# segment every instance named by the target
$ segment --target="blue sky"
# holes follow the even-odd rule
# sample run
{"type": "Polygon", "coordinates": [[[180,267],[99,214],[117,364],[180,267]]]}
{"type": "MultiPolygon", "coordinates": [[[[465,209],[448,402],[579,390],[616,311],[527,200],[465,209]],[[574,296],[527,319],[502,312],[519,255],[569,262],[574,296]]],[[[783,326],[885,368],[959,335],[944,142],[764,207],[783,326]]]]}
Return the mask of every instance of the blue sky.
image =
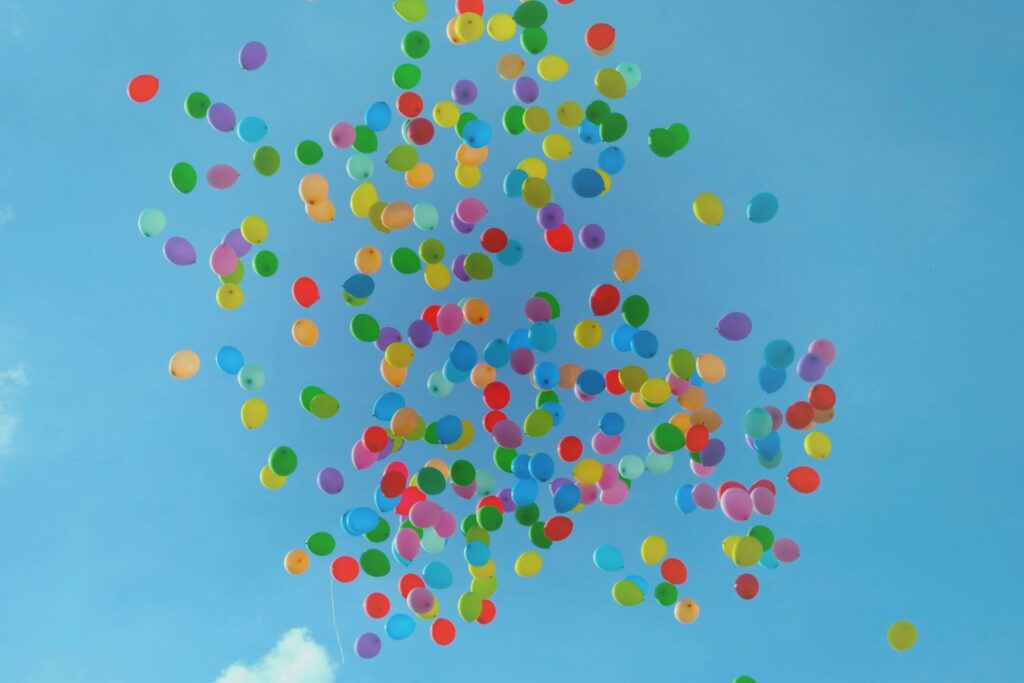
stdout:
{"type": "MultiPolygon", "coordinates": [[[[308,222],[293,188],[304,171],[291,159],[272,180],[246,173],[231,191],[176,195],[165,181],[175,161],[246,164],[252,149],[181,112],[183,96],[198,88],[270,122],[268,142],[286,151],[308,136],[323,141],[335,120],[357,121],[368,103],[396,96],[389,80],[406,27],[384,3],[301,2],[155,3],[0,0],[0,302],[0,681],[277,681],[285,661],[305,668],[305,681],[633,680],[729,681],[743,673],[764,681],[1008,680],[1020,669],[1021,543],[1016,426],[1022,406],[1019,185],[1022,147],[1020,4],[1006,2],[721,3],[585,2],[551,7],[551,50],[571,61],[570,78],[542,89],[542,104],[591,99],[590,74],[605,63],[587,55],[579,36],[594,20],[614,23],[620,37],[609,64],[635,60],[644,70],[643,84],[625,99],[627,165],[608,196],[589,202],[568,196],[569,170],[593,162],[597,149],[580,146],[554,182],[573,225],[600,221],[610,234],[603,250],[560,256],[547,251],[525,206],[500,197],[499,178],[521,156],[539,154],[539,139],[497,137],[478,195],[490,201],[491,219],[523,242],[528,255],[516,269],[497,268],[494,280],[432,294],[419,280],[382,272],[370,312],[403,328],[425,305],[481,294],[494,310],[492,324],[467,336],[477,344],[521,324],[522,297],[539,288],[557,293],[565,324],[585,317],[588,290],[610,278],[611,255],[628,245],[642,252],[644,271],[623,290],[647,296],[663,351],[680,345],[725,356],[730,374],[713,396],[730,453],[711,481],[752,481],[765,475],[742,444],[739,416],[766,400],[755,384],[761,344],[780,336],[802,346],[819,335],[835,340],[840,358],[826,377],[841,396],[820,492],[802,499],[787,490],[770,525],[801,542],[801,561],[761,575],[762,593],[748,604],[731,593],[736,570],[717,547],[737,527],[717,513],[680,515],[671,492],[693,476],[682,467],[638,481],[626,506],[582,513],[572,539],[549,554],[538,578],[519,580],[510,565],[528,543],[518,530],[502,529],[495,545],[501,574],[497,621],[486,627],[461,626],[454,648],[435,648],[423,628],[367,663],[352,656],[351,641],[374,625],[359,609],[366,591],[394,589],[393,579],[337,587],[334,593],[347,662],[342,665],[332,624],[326,561],[298,580],[282,573],[281,556],[317,529],[336,531],[346,553],[362,550],[336,526],[342,510],[363,503],[378,474],[352,473],[347,456],[380,390],[376,355],[347,336],[350,308],[327,296],[313,311],[323,339],[313,350],[291,343],[290,280],[307,274],[337,293],[359,246],[414,246],[422,236],[409,231],[386,239],[343,212],[331,227],[308,222]],[[685,627],[652,601],[626,611],[609,600],[610,581],[588,559],[596,544],[615,543],[638,570],[640,539],[659,532],[691,569],[684,592],[702,602],[701,620],[685,627]],[[204,254],[249,212],[266,216],[283,268],[273,280],[245,279],[246,306],[230,314],[217,309],[204,254]],[[236,417],[245,392],[213,366],[213,352],[230,343],[267,369],[272,419],[258,431],[244,432],[236,417]],[[137,212],[152,205],[167,211],[172,229],[199,244],[201,265],[177,270],[134,228],[137,212]],[[304,474],[272,494],[255,477],[270,447],[283,441],[299,451],[304,474]],[[669,161],[654,159],[642,131],[677,120],[690,126],[691,145],[669,161]],[[333,390],[343,405],[338,418],[321,423],[302,413],[294,397],[309,382],[333,390]],[[732,345],[715,336],[713,322],[730,309],[748,311],[755,323],[751,339],[732,345]],[[768,226],[752,226],[740,217],[747,198],[765,189],[779,196],[783,209],[768,226]],[[728,219],[715,231],[695,222],[688,204],[702,190],[722,196],[728,219]],[[172,382],[165,363],[178,348],[195,348],[205,363],[195,380],[172,382]],[[123,94],[129,78],[145,71],[161,76],[162,90],[152,103],[134,106],[123,94]],[[920,642],[909,654],[888,649],[884,630],[898,618],[916,623],[920,642]],[[267,43],[271,58],[258,73],[242,73],[234,61],[239,46],[254,38],[267,43]],[[344,494],[331,498],[315,489],[313,472],[340,462],[348,479],[344,494]]],[[[512,97],[491,66],[509,47],[486,41],[458,49],[441,38],[450,3],[436,2],[425,25],[434,42],[419,92],[433,103],[461,76],[482,86],[477,113],[493,122],[512,97]]],[[[404,393],[427,415],[479,414],[479,397],[466,385],[440,404],[422,389],[445,353],[437,344],[418,358],[404,393]]],[[[426,154],[439,173],[429,198],[447,213],[460,196],[450,181],[454,146],[444,130],[426,154]]],[[[599,413],[618,404],[606,396],[590,407],[566,398],[568,430],[590,435],[599,413]]],[[[319,169],[332,180],[332,197],[345,198],[344,153],[330,148],[319,169]]],[[[624,410],[629,420],[622,453],[640,450],[651,418],[624,410]]],[[[606,345],[579,362],[603,368],[626,362],[606,345]]],[[[476,242],[441,226],[436,235],[456,254],[476,242]]],[[[787,433],[784,469],[806,462],[795,434],[787,433]]],[[[560,363],[582,355],[564,342],[552,356],[560,363]]],[[[792,402],[804,390],[792,380],[777,402],[792,402]]],[[[463,576],[454,546],[441,557],[463,576]]],[[[443,596],[451,617],[459,583],[443,596]]],[[[473,457],[490,460],[483,438],[473,457]]],[[[432,453],[408,449],[417,464],[432,453]]]]}

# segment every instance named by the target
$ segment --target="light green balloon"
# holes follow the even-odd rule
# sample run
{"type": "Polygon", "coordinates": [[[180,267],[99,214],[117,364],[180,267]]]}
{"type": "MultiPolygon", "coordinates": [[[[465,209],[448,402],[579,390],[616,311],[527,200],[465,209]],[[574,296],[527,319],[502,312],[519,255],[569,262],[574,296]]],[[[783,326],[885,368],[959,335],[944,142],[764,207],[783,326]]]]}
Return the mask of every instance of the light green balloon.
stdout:
{"type": "Polygon", "coordinates": [[[623,77],[625,81],[627,90],[630,90],[638,86],[641,82],[642,74],[640,67],[636,64],[631,62],[625,62],[618,65],[616,69],[623,77]]]}
{"type": "Polygon", "coordinates": [[[419,161],[419,156],[417,151],[412,145],[397,145],[388,154],[385,161],[388,167],[397,172],[404,173],[413,169],[419,161]]]}
{"type": "Polygon", "coordinates": [[[545,435],[550,431],[554,424],[552,412],[542,409],[537,409],[529,413],[524,421],[523,429],[526,434],[531,437],[541,437],[545,435]]]}
{"type": "Polygon", "coordinates": [[[476,494],[482,496],[490,495],[496,491],[496,478],[491,472],[484,470],[477,470],[476,483],[477,485],[476,494]]]}
{"type": "Polygon", "coordinates": [[[432,528],[423,529],[423,533],[420,544],[422,549],[426,552],[433,554],[438,554],[442,552],[446,545],[446,540],[437,534],[438,533],[432,528]]]}
{"type": "Polygon", "coordinates": [[[255,150],[253,154],[253,165],[256,171],[264,176],[271,176],[275,174],[280,166],[281,160],[279,152],[274,148],[270,146],[262,146],[255,150]]]}
{"type": "Polygon", "coordinates": [[[242,260],[238,259],[236,266],[233,272],[224,276],[219,276],[220,282],[227,284],[239,284],[244,279],[245,271],[244,265],[242,260]]]}
{"type": "Polygon", "coordinates": [[[433,204],[422,202],[415,205],[413,209],[413,221],[417,228],[424,231],[431,231],[439,224],[439,213],[437,209],[433,204]]]}
{"type": "Polygon", "coordinates": [[[365,155],[359,154],[355,154],[348,159],[346,163],[346,171],[351,178],[359,183],[371,179],[374,173],[374,165],[372,159],[365,155]]]}
{"type": "Polygon", "coordinates": [[[138,226],[141,233],[146,237],[153,237],[162,233],[166,226],[166,215],[159,209],[151,208],[143,210],[139,215],[138,220],[138,226]]]}
{"type": "Polygon", "coordinates": [[[327,419],[334,416],[339,411],[339,403],[337,399],[329,394],[324,393],[314,397],[310,403],[310,411],[317,417],[323,419],[327,419]]]}
{"type": "Polygon", "coordinates": [[[498,584],[497,579],[492,576],[487,578],[473,578],[470,585],[470,591],[482,598],[489,598],[496,592],[498,584]]]}
{"type": "Polygon", "coordinates": [[[451,393],[454,388],[454,384],[445,378],[441,371],[435,371],[428,377],[427,384],[428,391],[435,397],[445,397],[451,393]]]}
{"type": "Polygon", "coordinates": [[[265,371],[259,365],[251,364],[245,364],[238,373],[237,378],[239,385],[243,388],[249,391],[256,391],[262,388],[265,382],[266,376],[265,371]]]}
{"type": "Polygon", "coordinates": [[[622,457],[619,462],[618,467],[618,471],[623,478],[631,480],[639,478],[646,470],[644,460],[637,455],[631,454],[622,457]]]}
{"type": "Polygon", "coordinates": [[[664,474],[671,470],[674,463],[674,456],[670,453],[660,454],[662,453],[649,452],[645,459],[645,466],[647,471],[653,474],[664,474]]]}
{"type": "Polygon", "coordinates": [[[395,0],[393,7],[394,11],[404,20],[411,23],[415,23],[424,19],[427,14],[427,5],[425,0],[395,0]]]}

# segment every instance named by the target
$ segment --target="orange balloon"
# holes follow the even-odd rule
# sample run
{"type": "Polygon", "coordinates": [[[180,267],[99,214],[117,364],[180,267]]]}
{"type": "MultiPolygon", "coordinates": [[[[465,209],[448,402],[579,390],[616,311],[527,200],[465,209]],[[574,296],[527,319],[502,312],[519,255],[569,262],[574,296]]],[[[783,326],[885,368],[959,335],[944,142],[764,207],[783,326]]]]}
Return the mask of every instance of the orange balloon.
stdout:
{"type": "Polygon", "coordinates": [[[304,550],[296,549],[288,552],[284,559],[284,565],[285,569],[289,574],[296,575],[304,574],[308,570],[310,562],[309,556],[304,550]]]}
{"type": "Polygon", "coordinates": [[[396,201],[387,204],[382,213],[380,218],[383,225],[390,230],[399,230],[407,227],[413,222],[413,208],[409,203],[402,201],[396,201]]]}
{"type": "Polygon", "coordinates": [[[487,322],[489,315],[489,306],[483,299],[477,298],[469,298],[462,306],[464,321],[472,325],[481,325],[487,322]]]}
{"type": "Polygon", "coordinates": [[[497,374],[495,368],[483,362],[476,365],[471,372],[470,378],[473,386],[479,389],[483,389],[488,385],[496,380],[497,374]]]}
{"type": "Polygon", "coordinates": [[[307,204],[312,203],[318,203],[328,198],[329,186],[327,181],[322,175],[315,173],[309,173],[301,179],[298,187],[299,195],[307,204]]]}

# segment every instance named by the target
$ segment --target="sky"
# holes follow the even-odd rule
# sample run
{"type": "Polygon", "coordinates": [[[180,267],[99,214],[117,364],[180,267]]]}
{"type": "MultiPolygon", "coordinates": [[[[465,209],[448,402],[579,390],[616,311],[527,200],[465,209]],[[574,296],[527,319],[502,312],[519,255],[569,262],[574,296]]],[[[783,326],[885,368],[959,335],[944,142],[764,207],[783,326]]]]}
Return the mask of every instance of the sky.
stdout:
{"type": "MultiPolygon", "coordinates": [[[[351,647],[360,632],[383,629],[360,610],[366,592],[384,590],[397,602],[396,577],[332,585],[325,558],[300,578],[284,574],[281,557],[321,528],[337,535],[340,553],[364,549],[337,526],[343,510],[367,503],[381,471],[354,472],[348,454],[381,390],[377,353],[347,335],[352,310],[338,296],[359,246],[414,247],[424,236],[414,228],[384,237],[347,213],[346,151],[327,146],[327,131],[335,121],[359,121],[367,104],[396,97],[390,79],[407,26],[383,3],[278,1],[149,3],[0,0],[0,587],[0,681],[206,681],[219,683],[521,680],[656,681],[862,681],[1009,680],[1021,669],[1022,534],[1016,428],[1022,408],[1020,220],[1023,7],[1013,2],[614,2],[598,0],[551,7],[549,50],[570,60],[569,78],[542,86],[541,105],[593,99],[592,72],[628,60],[641,65],[644,80],[621,104],[630,121],[626,167],[605,197],[583,201],[568,189],[572,169],[596,163],[597,148],[576,143],[572,160],[552,165],[552,183],[572,226],[598,221],[609,235],[601,250],[558,255],[546,249],[529,209],[501,195],[500,179],[521,157],[540,155],[540,137],[496,135],[477,195],[491,207],[488,219],[522,242],[527,255],[515,269],[496,266],[494,279],[432,292],[419,280],[382,270],[368,312],[403,329],[426,305],[482,295],[492,307],[491,323],[464,336],[478,346],[523,324],[522,302],[533,290],[551,290],[562,303],[561,342],[549,359],[607,369],[632,361],[607,346],[584,352],[568,340],[592,287],[611,280],[611,256],[626,246],[641,252],[643,271],[621,289],[647,297],[661,348],[652,368],[677,346],[722,355],[729,373],[708,399],[721,415],[728,456],[709,481],[776,479],[780,506],[767,524],[801,543],[800,561],[758,574],[762,592],[748,603],[731,590],[737,569],[719,550],[722,538],[743,529],[714,511],[683,516],[671,502],[675,488],[696,479],[685,465],[637,480],[625,505],[584,509],[569,540],[547,553],[538,577],[519,579],[510,567],[529,542],[512,522],[495,535],[498,619],[484,627],[461,623],[453,607],[466,578],[457,542],[436,557],[456,570],[457,583],[440,597],[460,633],[448,649],[431,644],[425,626],[366,662],[351,647]],[[794,377],[770,400],[756,385],[762,345],[778,337],[802,347],[819,336],[835,341],[839,357],[825,377],[840,396],[819,492],[800,497],[784,485],[785,470],[808,461],[794,432],[783,434],[783,467],[766,472],[743,445],[741,416],[750,406],[797,401],[807,388],[794,377]],[[701,619],[685,627],[652,600],[625,610],[610,599],[611,576],[597,571],[589,556],[603,542],[622,548],[632,574],[657,575],[638,558],[641,538],[659,533],[690,570],[682,592],[702,604],[701,619]],[[245,278],[243,308],[222,312],[204,259],[223,234],[253,212],[266,217],[281,269],[273,279],[245,278]],[[185,116],[181,101],[194,89],[269,121],[267,142],[286,152],[281,171],[269,180],[251,172],[249,145],[185,116]],[[307,221],[294,188],[305,171],[287,152],[306,137],[321,141],[339,218],[327,227],[307,221]],[[266,369],[271,418],[258,430],[244,431],[237,414],[248,394],[212,363],[216,349],[229,343],[266,369]],[[169,229],[195,242],[201,261],[191,268],[173,268],[136,228],[137,213],[152,206],[168,213],[169,229]],[[235,164],[244,174],[231,190],[176,194],[166,181],[168,168],[178,161],[235,164]],[[308,313],[321,328],[321,343],[307,350],[292,343],[290,282],[302,274],[318,280],[325,298],[308,313]],[[300,453],[300,471],[278,492],[261,488],[256,477],[269,449],[283,442],[300,453]],[[645,131],[678,120],[690,127],[691,144],[667,161],[646,150],[645,131]],[[309,383],[338,395],[341,413],[325,422],[304,414],[294,396],[309,383]],[[602,60],[587,54],[581,36],[597,20],[617,26],[616,51],[602,60]],[[778,195],[782,208],[773,222],[754,226],[742,216],[748,198],[764,190],[778,195]],[[698,224],[689,205],[706,190],[721,196],[727,217],[718,229],[698,224]],[[754,320],[752,337],[736,344],[717,337],[713,323],[735,309],[754,320]],[[199,352],[203,368],[187,383],[168,376],[167,359],[182,347],[199,352]],[[159,75],[161,92],[147,105],[129,102],[124,87],[139,72],[159,75]],[[903,618],[918,626],[918,645],[901,654],[886,645],[887,626],[903,618]],[[250,74],[237,68],[237,49],[255,38],[270,48],[267,66],[250,74]],[[343,469],[347,487],[336,497],[318,491],[314,472],[329,464],[343,469]]],[[[433,39],[419,92],[435,103],[457,78],[473,78],[482,93],[472,111],[496,126],[512,95],[492,66],[515,43],[452,46],[442,37],[451,3],[434,2],[422,27],[433,39]]],[[[424,390],[427,375],[442,364],[448,345],[436,342],[418,357],[402,393],[426,416],[483,414],[477,391],[466,383],[440,404],[424,390]]],[[[587,406],[564,394],[565,431],[589,437],[601,412],[618,408],[628,417],[621,454],[641,451],[653,420],[607,395],[587,406]]],[[[442,130],[423,156],[438,170],[434,185],[415,197],[448,212],[466,192],[453,183],[453,134],[442,130]]],[[[435,232],[452,254],[474,249],[477,235],[459,236],[442,223],[435,232]]],[[[410,193],[377,155],[377,177],[386,197],[410,193]]],[[[479,431],[469,459],[491,471],[489,439],[479,431]]],[[[512,411],[525,416],[532,395],[519,377],[512,411]]],[[[414,444],[402,456],[416,466],[437,454],[414,444]]],[[[490,0],[489,13],[515,7],[490,0]]]]}

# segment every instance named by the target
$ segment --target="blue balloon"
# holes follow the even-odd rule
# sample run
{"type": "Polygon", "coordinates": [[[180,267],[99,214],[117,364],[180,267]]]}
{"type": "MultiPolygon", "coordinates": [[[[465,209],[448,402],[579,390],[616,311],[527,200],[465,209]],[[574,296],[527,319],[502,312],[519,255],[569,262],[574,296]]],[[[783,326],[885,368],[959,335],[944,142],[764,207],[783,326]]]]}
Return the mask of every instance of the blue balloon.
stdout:
{"type": "Polygon", "coordinates": [[[619,550],[612,546],[608,545],[601,545],[596,548],[593,554],[593,560],[596,567],[601,570],[607,572],[613,572],[618,571],[624,568],[624,560],[619,550]]]}
{"type": "Polygon", "coordinates": [[[698,373],[694,373],[688,380],[692,386],[703,387],[705,383],[703,379],[699,377],[698,373]]]}
{"type": "Polygon", "coordinates": [[[392,639],[396,641],[400,641],[405,639],[412,635],[415,630],[415,622],[410,615],[402,613],[395,613],[388,618],[384,628],[387,635],[392,639]]]}
{"type": "Polygon", "coordinates": [[[624,579],[634,582],[640,589],[642,594],[646,596],[649,590],[649,585],[646,579],[638,575],[628,575],[624,579]]]}
{"type": "Polygon", "coordinates": [[[216,364],[221,371],[229,375],[236,376],[245,364],[244,357],[241,351],[235,347],[231,346],[223,346],[217,351],[215,359],[216,364]]]}
{"type": "Polygon", "coordinates": [[[755,223],[765,223],[771,220],[777,213],[779,206],[777,198],[769,192],[756,194],[750,201],[747,208],[747,216],[749,220],[755,223]]]}
{"type": "Polygon", "coordinates": [[[526,328],[516,328],[508,337],[508,343],[511,350],[515,350],[521,348],[531,348],[529,334],[529,330],[526,328]]]}
{"type": "Polygon", "coordinates": [[[375,284],[373,278],[366,274],[358,273],[348,278],[343,284],[343,289],[351,296],[358,299],[370,297],[375,289],[375,284]]]}
{"type": "Polygon", "coordinates": [[[505,195],[510,198],[517,198],[521,196],[523,185],[529,176],[526,172],[520,169],[514,169],[506,174],[503,181],[503,190],[505,195]]]}
{"type": "Polygon", "coordinates": [[[464,371],[457,368],[450,360],[446,360],[442,367],[442,377],[452,383],[460,383],[469,379],[471,371],[464,371]]]}
{"type": "Polygon", "coordinates": [[[436,421],[436,437],[441,444],[450,444],[455,442],[461,437],[463,430],[462,421],[457,417],[453,415],[447,415],[436,421]]]}
{"type": "Polygon", "coordinates": [[[452,347],[449,354],[449,359],[454,367],[462,371],[471,371],[478,361],[477,351],[472,344],[464,340],[458,340],[452,347]]]}
{"type": "Polygon", "coordinates": [[[754,440],[755,448],[757,453],[765,458],[770,459],[776,456],[781,451],[781,440],[778,432],[774,431],[761,439],[754,440]]]}
{"type": "Polygon", "coordinates": [[[632,326],[627,324],[622,324],[615,328],[612,334],[611,340],[614,348],[621,352],[628,352],[632,350],[631,343],[634,336],[638,331],[638,328],[632,326]]]}
{"type": "Polygon", "coordinates": [[[601,151],[598,157],[598,165],[600,169],[611,175],[614,175],[622,171],[625,165],[625,155],[621,148],[614,146],[610,146],[601,151]]]}
{"type": "Polygon", "coordinates": [[[427,586],[436,590],[441,590],[449,588],[453,585],[454,579],[451,569],[446,565],[437,561],[429,563],[423,567],[421,574],[427,586]]]}
{"type": "Polygon", "coordinates": [[[406,402],[400,394],[393,392],[385,392],[378,397],[373,406],[372,413],[378,420],[382,421],[389,422],[395,413],[406,406],[406,402]]]}
{"type": "Polygon", "coordinates": [[[560,372],[558,366],[551,362],[547,361],[543,361],[535,366],[533,372],[533,378],[538,387],[542,389],[547,390],[555,388],[558,384],[560,372]]]}
{"type": "Polygon", "coordinates": [[[342,515],[341,523],[344,530],[352,536],[361,536],[374,530],[380,522],[380,516],[376,511],[368,507],[356,507],[348,510],[342,515]]]}
{"type": "Polygon", "coordinates": [[[600,131],[599,126],[590,122],[591,121],[584,120],[578,128],[578,136],[585,144],[596,144],[600,142],[600,131]]]}
{"type": "Polygon", "coordinates": [[[392,511],[397,507],[401,500],[401,495],[394,498],[389,498],[385,496],[379,486],[377,486],[374,492],[374,503],[380,513],[387,513],[392,511]]]}
{"type": "Polygon", "coordinates": [[[533,349],[542,352],[548,352],[554,349],[557,343],[557,331],[554,325],[549,322],[544,321],[540,321],[532,324],[529,330],[529,340],[533,349]]]}
{"type": "Polygon", "coordinates": [[[482,120],[476,119],[467,123],[462,130],[462,140],[470,147],[476,149],[482,148],[486,146],[490,143],[492,136],[492,130],[489,124],[482,120]]]}
{"type": "Polygon", "coordinates": [[[772,554],[771,552],[764,552],[759,562],[761,566],[767,569],[776,569],[779,565],[779,563],[772,554]]]}
{"type": "Polygon", "coordinates": [[[600,431],[606,435],[611,436],[615,436],[621,434],[626,427],[625,419],[620,413],[614,412],[607,412],[602,415],[598,424],[600,431]]]}
{"type": "Polygon", "coordinates": [[[553,497],[553,502],[554,508],[557,513],[565,513],[575,508],[581,502],[581,493],[579,487],[572,483],[566,483],[559,487],[556,491],[553,497]]]}
{"type": "Polygon", "coordinates": [[[630,344],[631,348],[636,355],[642,358],[647,359],[654,357],[657,353],[659,345],[657,338],[653,333],[648,330],[638,330],[636,334],[632,337],[630,344]]]}
{"type": "Polygon", "coordinates": [[[795,359],[795,349],[792,344],[784,340],[774,340],[766,345],[763,352],[764,361],[769,366],[776,369],[784,369],[791,365],[795,359]]]}
{"type": "Polygon", "coordinates": [[[676,490],[674,498],[676,507],[686,515],[697,509],[697,504],[693,501],[692,494],[693,486],[690,484],[683,484],[676,490]]]}
{"type": "Polygon", "coordinates": [[[536,481],[543,482],[550,480],[554,473],[555,467],[555,463],[552,457],[546,453],[542,452],[538,452],[531,457],[528,465],[529,473],[536,481]]]}
{"type": "Polygon", "coordinates": [[[529,468],[531,457],[529,454],[518,454],[513,459],[511,465],[511,473],[518,479],[528,479],[532,478],[529,468]]]}
{"type": "Polygon", "coordinates": [[[491,551],[489,546],[482,542],[478,541],[472,541],[466,544],[464,551],[464,557],[468,565],[479,567],[486,565],[491,556],[491,551]]]}
{"type": "Polygon", "coordinates": [[[593,198],[599,196],[605,189],[604,181],[600,174],[595,170],[588,168],[584,168],[575,172],[572,177],[571,182],[572,188],[576,194],[584,198],[593,198]]]}
{"type": "Polygon", "coordinates": [[[392,118],[392,113],[388,104],[382,101],[378,101],[370,105],[367,109],[364,115],[364,122],[366,126],[375,132],[379,132],[384,130],[390,125],[392,118]]]}
{"type": "Polygon", "coordinates": [[[563,420],[565,415],[564,410],[560,404],[552,402],[547,402],[540,407],[551,414],[553,418],[553,422],[555,426],[559,425],[563,420]]]}
{"type": "Polygon", "coordinates": [[[249,116],[242,119],[237,125],[236,132],[240,140],[249,143],[255,143],[263,139],[267,133],[268,127],[264,120],[255,116],[249,116]]]}
{"type": "Polygon", "coordinates": [[[524,506],[533,503],[536,499],[539,493],[539,485],[534,479],[520,479],[513,484],[512,489],[512,500],[518,506],[524,506]]]}
{"type": "Polygon", "coordinates": [[[782,368],[774,368],[768,365],[763,365],[760,369],[758,375],[758,381],[762,390],[768,393],[773,393],[781,389],[785,383],[787,375],[786,370],[782,368]]]}
{"type": "Polygon", "coordinates": [[[511,356],[511,349],[506,341],[499,339],[494,339],[485,346],[484,351],[484,361],[489,365],[497,369],[502,368],[508,364],[511,356]]]}
{"type": "Polygon", "coordinates": [[[495,257],[498,262],[505,266],[511,267],[519,263],[522,259],[524,252],[522,244],[515,240],[509,240],[505,249],[498,253],[495,257]]]}
{"type": "Polygon", "coordinates": [[[604,391],[606,386],[605,378],[598,370],[588,369],[581,372],[577,378],[576,385],[581,392],[589,396],[594,396],[598,395],[604,391]]]}

